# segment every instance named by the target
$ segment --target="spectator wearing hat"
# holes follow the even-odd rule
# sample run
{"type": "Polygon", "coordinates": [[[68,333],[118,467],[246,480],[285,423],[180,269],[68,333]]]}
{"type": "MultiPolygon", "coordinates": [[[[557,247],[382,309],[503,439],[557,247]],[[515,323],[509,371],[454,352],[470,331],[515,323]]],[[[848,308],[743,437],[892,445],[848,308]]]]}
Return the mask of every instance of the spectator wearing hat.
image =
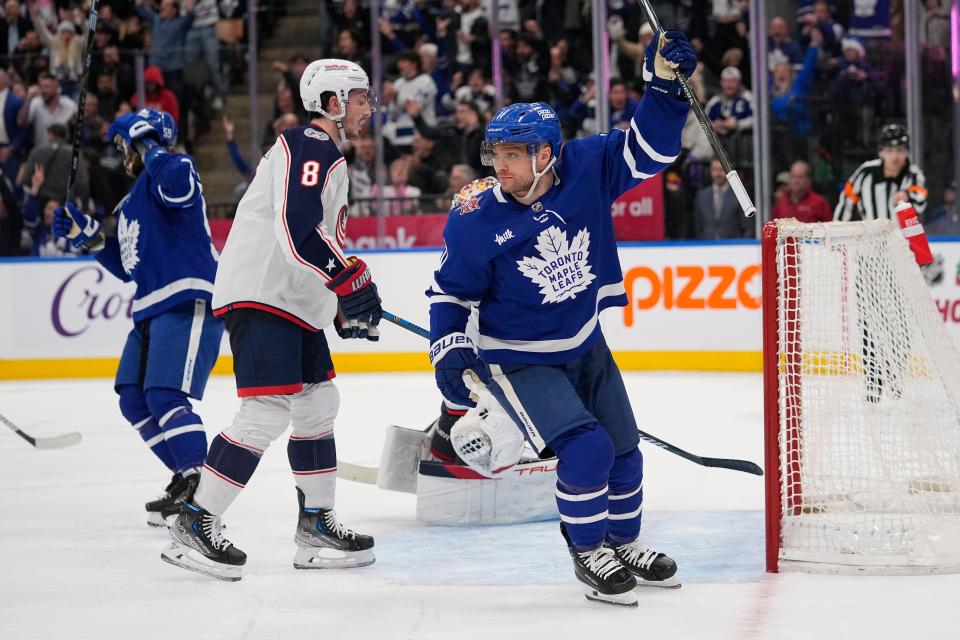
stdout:
{"type": "Polygon", "coordinates": [[[932,211],[924,223],[927,235],[934,236],[960,236],[960,207],[957,200],[957,184],[954,180],[945,190],[943,197],[943,205],[932,211]]]}
{"type": "Polygon", "coordinates": [[[46,140],[49,127],[54,124],[68,125],[76,114],[77,106],[75,102],[66,96],[61,95],[59,79],[45,72],[40,77],[37,85],[31,86],[28,90],[26,96],[17,117],[17,124],[22,127],[33,126],[32,143],[34,147],[43,145],[46,140]]]}
{"type": "Polygon", "coordinates": [[[187,34],[196,16],[193,10],[194,0],[184,0],[184,12],[181,16],[179,3],[173,0],[161,0],[158,13],[144,0],[136,0],[136,11],[144,21],[150,25],[151,35],[150,64],[158,67],[163,74],[165,87],[177,95],[182,95],[184,82],[183,69],[185,61],[184,52],[187,34]]]}
{"type": "Polygon", "coordinates": [[[723,69],[721,76],[721,92],[713,97],[706,105],[706,114],[714,129],[720,137],[726,137],[738,132],[752,131],[753,122],[753,99],[751,93],[743,88],[741,72],[735,67],[730,66],[723,69]]]}
{"type": "MultiPolygon", "coordinates": [[[[160,111],[165,111],[171,115],[175,123],[179,124],[180,111],[178,98],[173,91],[165,86],[165,77],[160,68],[152,64],[144,72],[145,106],[160,111]]],[[[134,94],[131,99],[131,105],[135,108],[140,108],[139,96],[134,94]]]]}
{"type": "Polygon", "coordinates": [[[64,95],[70,97],[75,97],[79,89],[79,80],[83,70],[83,36],[87,27],[84,23],[83,32],[78,36],[77,29],[73,22],[66,20],[60,22],[55,36],[51,34],[37,12],[36,4],[29,5],[31,18],[38,37],[49,53],[49,72],[60,81],[61,90],[64,95]]]}
{"type": "Polygon", "coordinates": [[[0,26],[0,61],[5,69],[8,65],[10,58],[15,52],[21,39],[29,32],[33,30],[32,21],[21,14],[20,3],[16,0],[7,0],[4,4],[4,19],[0,26]]]}
{"type": "Polygon", "coordinates": [[[864,59],[866,50],[859,41],[853,38],[844,38],[841,45],[843,58],[837,76],[830,86],[829,92],[838,105],[839,119],[839,129],[847,141],[858,140],[865,145],[872,134],[874,110],[873,106],[878,94],[878,86],[874,71],[864,59]]]}
{"type": "Polygon", "coordinates": [[[828,222],[833,220],[833,211],[824,197],[814,192],[811,187],[811,170],[809,164],[799,159],[790,168],[786,192],[775,204],[771,214],[772,218],[795,218],[803,223],[828,222]]]}

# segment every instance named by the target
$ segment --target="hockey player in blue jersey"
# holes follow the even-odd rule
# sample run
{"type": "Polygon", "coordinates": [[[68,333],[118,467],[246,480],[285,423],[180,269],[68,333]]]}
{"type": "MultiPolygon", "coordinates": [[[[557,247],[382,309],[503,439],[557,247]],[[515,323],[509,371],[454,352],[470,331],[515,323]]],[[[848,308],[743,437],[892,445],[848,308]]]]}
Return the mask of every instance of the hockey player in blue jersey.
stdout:
{"type": "Polygon", "coordinates": [[[454,448],[467,463],[491,476],[517,461],[523,448],[516,443],[518,429],[541,456],[550,452],[558,456],[557,502],[563,534],[588,599],[636,607],[635,585],[679,586],[674,560],[639,543],[643,489],[643,468],[635,420],[620,373],[605,342],[598,319],[600,310],[627,304],[610,211],[612,202],[633,186],[663,170],[676,159],[688,108],[675,73],[691,74],[697,65],[695,53],[682,31],[666,31],[647,47],[644,75],[648,86],[628,128],[563,144],[557,114],[544,103],[514,104],[501,109],[487,126],[483,148],[484,161],[495,168],[499,184],[481,192],[468,186],[451,212],[445,230],[446,247],[428,295],[430,299],[431,358],[439,387],[449,402],[470,405],[467,373],[485,384],[474,388],[482,412],[471,411],[453,427],[454,448]],[[479,344],[475,346],[464,330],[472,307],[479,307],[479,344]]]}
{"type": "Polygon", "coordinates": [[[132,189],[116,208],[117,234],[106,238],[97,221],[72,204],[56,209],[53,226],[55,235],[68,238],[75,247],[86,247],[104,268],[120,279],[137,283],[132,307],[134,326],[127,338],[114,383],[122,415],[174,476],[159,499],[146,503],[149,525],[164,526],[164,518],[177,512],[196,487],[208,447],[202,421],[193,410],[189,398],[200,399],[217,358],[224,323],[212,315],[210,304],[218,257],[211,240],[200,179],[190,157],[172,152],[177,127],[168,113],[147,109],[120,116],[109,128],[108,135],[121,151],[126,172],[137,179],[132,189]]]}

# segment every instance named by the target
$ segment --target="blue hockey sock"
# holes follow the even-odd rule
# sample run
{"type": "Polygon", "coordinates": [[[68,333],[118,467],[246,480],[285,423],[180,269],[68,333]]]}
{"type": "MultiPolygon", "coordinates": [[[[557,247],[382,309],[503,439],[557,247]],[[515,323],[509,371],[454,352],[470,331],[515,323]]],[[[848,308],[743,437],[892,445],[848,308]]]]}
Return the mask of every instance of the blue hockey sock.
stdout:
{"type": "Polygon", "coordinates": [[[639,448],[615,457],[609,479],[609,513],[607,527],[607,538],[612,542],[621,544],[631,542],[637,539],[641,528],[643,493],[643,460],[639,448]]]}
{"type": "Polygon", "coordinates": [[[571,545],[578,551],[586,551],[600,546],[606,539],[608,511],[608,477],[614,455],[613,446],[609,436],[596,422],[567,431],[548,443],[558,457],[556,498],[561,520],[571,545]]]}
{"type": "Polygon", "coordinates": [[[200,417],[192,412],[192,407],[186,394],[180,390],[164,388],[151,388],[146,391],[146,400],[152,414],[157,421],[174,460],[177,471],[183,472],[201,466],[206,456],[207,446],[205,431],[200,417]]]}
{"type": "Polygon", "coordinates": [[[333,507],[336,475],[336,449],[333,435],[321,438],[307,438],[296,436],[290,436],[287,449],[290,466],[297,486],[304,494],[306,508],[323,508],[328,509],[333,507]]]}
{"type": "Polygon", "coordinates": [[[262,452],[237,442],[222,433],[215,437],[210,446],[199,485],[195,494],[194,502],[215,515],[222,515],[251,478],[262,456],[262,452]]]}
{"type": "Polygon", "coordinates": [[[169,470],[176,471],[176,463],[162,434],[158,423],[149,410],[143,390],[135,385],[122,385],[117,388],[121,413],[131,424],[151,451],[158,457],[169,470]]]}

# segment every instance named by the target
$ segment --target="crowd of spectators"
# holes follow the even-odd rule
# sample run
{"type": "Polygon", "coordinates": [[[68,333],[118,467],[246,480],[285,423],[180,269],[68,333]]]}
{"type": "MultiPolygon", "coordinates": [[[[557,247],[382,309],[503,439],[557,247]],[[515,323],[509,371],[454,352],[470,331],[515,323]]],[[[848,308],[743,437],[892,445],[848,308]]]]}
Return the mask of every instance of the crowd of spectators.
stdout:
{"type": "MultiPolygon", "coordinates": [[[[105,137],[109,124],[120,114],[140,107],[134,60],[143,57],[144,106],[169,111],[179,126],[181,144],[187,149],[209,129],[209,122],[223,106],[226,87],[242,80],[242,65],[230,60],[230,44],[243,45],[239,30],[231,27],[244,18],[245,3],[231,0],[100,0],[80,134],[81,159],[74,190],[75,199],[86,209],[109,223],[113,209],[130,187],[130,179],[121,172],[119,153],[105,137]]],[[[74,132],[88,23],[89,0],[5,0],[0,25],[0,256],[63,256],[74,252],[68,243],[53,237],[50,231],[53,210],[65,200],[67,179],[72,162],[74,132]]],[[[264,27],[269,32],[272,14],[266,12],[264,27]]]]}

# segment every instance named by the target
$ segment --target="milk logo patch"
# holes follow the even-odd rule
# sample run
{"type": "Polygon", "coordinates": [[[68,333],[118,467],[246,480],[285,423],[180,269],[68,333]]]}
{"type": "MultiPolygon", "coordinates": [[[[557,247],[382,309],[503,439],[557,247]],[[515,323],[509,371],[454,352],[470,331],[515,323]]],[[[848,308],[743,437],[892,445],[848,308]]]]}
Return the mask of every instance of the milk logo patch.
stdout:
{"type": "Polygon", "coordinates": [[[129,274],[133,271],[140,261],[138,251],[138,245],[140,230],[140,226],[137,220],[128,221],[125,216],[121,213],[118,223],[117,232],[118,240],[120,247],[121,262],[125,272],[129,274]]]}
{"type": "Polygon", "coordinates": [[[500,234],[495,234],[495,242],[501,246],[509,240],[515,237],[514,233],[509,228],[500,234]]]}
{"type": "Polygon", "coordinates": [[[591,271],[591,267],[588,262],[590,237],[586,228],[581,229],[569,244],[567,240],[567,233],[556,226],[551,226],[539,234],[535,248],[540,252],[540,257],[527,257],[517,262],[518,270],[540,288],[539,292],[544,296],[542,304],[556,303],[575,298],[577,294],[585,291],[596,277],[591,271]]]}

